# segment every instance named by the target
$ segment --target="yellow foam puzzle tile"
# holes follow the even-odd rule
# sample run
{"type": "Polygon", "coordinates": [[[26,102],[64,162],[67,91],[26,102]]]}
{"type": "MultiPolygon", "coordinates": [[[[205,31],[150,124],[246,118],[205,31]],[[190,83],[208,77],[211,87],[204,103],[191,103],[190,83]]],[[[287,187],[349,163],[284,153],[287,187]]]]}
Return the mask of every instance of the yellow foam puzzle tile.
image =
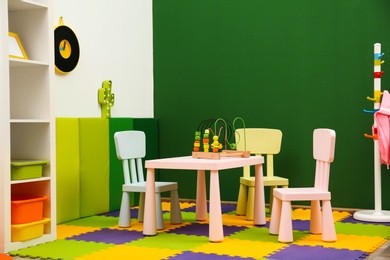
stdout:
{"type": "MultiPolygon", "coordinates": [[[[196,204],[194,203],[184,202],[180,202],[180,206],[181,210],[192,207],[196,206],[196,204]]],[[[162,210],[165,211],[170,211],[170,202],[168,201],[163,201],[162,204],[162,210]]]]}
{"type": "MultiPolygon", "coordinates": [[[[163,212],[164,211],[170,211],[170,202],[163,202],[161,204],[163,212]]],[[[180,206],[181,208],[181,205],[180,206]]]]}
{"type": "Polygon", "coordinates": [[[126,230],[137,231],[142,232],[143,230],[143,223],[138,221],[139,220],[133,219],[132,219],[130,223],[130,227],[120,227],[117,225],[109,228],[112,229],[126,230]]]}
{"type": "MultiPolygon", "coordinates": [[[[250,227],[254,226],[253,221],[254,220],[247,220],[245,216],[240,216],[234,215],[224,214],[223,213],[222,218],[223,225],[232,226],[246,226],[250,227]]],[[[266,217],[266,222],[269,222],[270,218],[266,217]]]]}
{"type": "Polygon", "coordinates": [[[246,226],[253,226],[253,220],[247,220],[245,216],[241,216],[224,214],[222,215],[222,219],[223,225],[246,226]]]}
{"type": "Polygon", "coordinates": [[[169,230],[171,230],[185,226],[192,224],[191,222],[184,222],[180,224],[171,224],[170,221],[164,221],[164,229],[161,230],[157,230],[157,232],[165,232],[169,230]]]}
{"type": "Polygon", "coordinates": [[[360,250],[366,252],[371,253],[377,249],[384,244],[387,240],[383,238],[379,237],[369,236],[363,236],[351,235],[337,234],[337,241],[333,242],[322,242],[322,234],[316,235],[311,234],[307,236],[293,243],[297,245],[316,246],[321,246],[327,248],[345,249],[354,250],[360,250]]]}
{"type": "MultiPolygon", "coordinates": [[[[298,208],[298,209],[293,210],[292,215],[292,219],[295,220],[310,220],[310,216],[311,210],[309,209],[298,208]]],[[[352,214],[348,212],[332,211],[332,216],[333,214],[334,221],[339,221],[348,217],[352,214]]]]}
{"type": "Polygon", "coordinates": [[[179,254],[182,251],[178,250],[164,249],[143,247],[127,245],[117,245],[117,246],[98,251],[96,252],[79,257],[74,258],[74,260],[96,260],[119,259],[142,259],[155,260],[166,259],[169,257],[179,254]]]}
{"type": "Polygon", "coordinates": [[[57,225],[57,239],[63,239],[74,236],[82,234],[89,232],[93,232],[94,231],[102,229],[100,228],[89,227],[79,226],[67,225],[59,224],[61,225],[57,225]]]}
{"type": "Polygon", "coordinates": [[[332,211],[333,217],[335,222],[340,221],[348,217],[352,216],[352,214],[348,212],[336,211],[332,211]]]}
{"type": "Polygon", "coordinates": [[[292,219],[295,220],[310,220],[310,209],[305,209],[299,208],[292,211],[292,219]]]}
{"type": "Polygon", "coordinates": [[[225,237],[223,241],[219,243],[207,243],[195,248],[191,251],[201,253],[210,254],[214,254],[234,256],[252,258],[258,259],[268,255],[285,247],[287,245],[280,243],[265,242],[257,241],[243,240],[225,237]]]}

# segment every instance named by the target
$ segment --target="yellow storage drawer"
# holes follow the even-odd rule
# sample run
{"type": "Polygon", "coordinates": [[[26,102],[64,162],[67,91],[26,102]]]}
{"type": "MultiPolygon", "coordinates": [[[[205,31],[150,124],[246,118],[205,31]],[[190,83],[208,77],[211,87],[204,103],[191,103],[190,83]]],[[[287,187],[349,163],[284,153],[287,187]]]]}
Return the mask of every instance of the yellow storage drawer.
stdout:
{"type": "Polygon", "coordinates": [[[50,218],[46,218],[44,219],[39,221],[23,224],[11,225],[11,241],[13,242],[17,242],[29,240],[40,237],[44,234],[44,225],[50,222],[50,218]]]}

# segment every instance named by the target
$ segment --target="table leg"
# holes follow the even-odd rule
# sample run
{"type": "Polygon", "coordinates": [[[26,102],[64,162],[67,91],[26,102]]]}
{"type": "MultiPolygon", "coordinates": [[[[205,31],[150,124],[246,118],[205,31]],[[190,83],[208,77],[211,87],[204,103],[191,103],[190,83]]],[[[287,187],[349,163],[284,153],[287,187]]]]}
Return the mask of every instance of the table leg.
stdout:
{"type": "Polygon", "coordinates": [[[207,220],[207,210],[206,191],[205,170],[198,170],[197,175],[197,180],[196,201],[196,219],[200,221],[204,221],[207,220]]]}
{"type": "Polygon", "coordinates": [[[209,240],[212,242],[219,242],[223,241],[224,237],[223,230],[222,216],[221,205],[220,194],[219,179],[219,175],[218,171],[214,170],[215,171],[210,171],[210,210],[209,233],[209,240]]]}
{"type": "Polygon", "coordinates": [[[144,213],[143,234],[146,235],[155,235],[157,234],[156,225],[156,214],[155,193],[155,170],[153,169],[147,169],[146,187],[145,198],[144,213]]]}
{"type": "Polygon", "coordinates": [[[265,225],[266,223],[265,207],[264,188],[264,182],[263,175],[262,164],[257,164],[259,165],[255,165],[255,189],[254,210],[254,220],[253,218],[254,225],[265,225]]]}

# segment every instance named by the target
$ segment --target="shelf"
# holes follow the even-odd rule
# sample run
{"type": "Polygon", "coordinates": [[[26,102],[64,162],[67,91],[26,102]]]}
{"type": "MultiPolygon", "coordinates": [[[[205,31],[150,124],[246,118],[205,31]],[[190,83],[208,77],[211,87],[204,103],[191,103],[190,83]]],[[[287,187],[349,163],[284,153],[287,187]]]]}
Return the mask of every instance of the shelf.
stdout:
{"type": "Polygon", "coordinates": [[[47,66],[50,65],[46,62],[31,60],[26,60],[14,58],[10,58],[10,67],[23,67],[40,66],[47,66]]]}
{"type": "Polygon", "coordinates": [[[36,124],[45,123],[50,123],[50,120],[48,119],[11,119],[10,122],[14,124],[23,123],[38,123],[36,124]]]}
{"type": "Polygon", "coordinates": [[[38,182],[45,181],[49,181],[52,179],[49,177],[42,177],[38,178],[29,179],[21,180],[14,180],[10,182],[12,184],[10,185],[19,184],[25,183],[38,182]]]}
{"type": "Polygon", "coordinates": [[[47,8],[47,1],[43,0],[10,0],[8,1],[9,7],[8,5],[9,11],[13,11],[28,10],[42,8],[47,8]]]}

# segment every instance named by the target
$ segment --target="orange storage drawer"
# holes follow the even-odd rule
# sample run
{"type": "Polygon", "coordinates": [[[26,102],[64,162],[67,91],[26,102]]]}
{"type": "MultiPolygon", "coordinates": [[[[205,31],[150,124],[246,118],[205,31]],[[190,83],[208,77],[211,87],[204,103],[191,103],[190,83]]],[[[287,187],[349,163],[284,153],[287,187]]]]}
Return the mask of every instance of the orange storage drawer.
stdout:
{"type": "Polygon", "coordinates": [[[43,220],[43,209],[44,203],[48,198],[48,196],[38,196],[16,195],[11,196],[11,224],[23,224],[43,220]]]}

